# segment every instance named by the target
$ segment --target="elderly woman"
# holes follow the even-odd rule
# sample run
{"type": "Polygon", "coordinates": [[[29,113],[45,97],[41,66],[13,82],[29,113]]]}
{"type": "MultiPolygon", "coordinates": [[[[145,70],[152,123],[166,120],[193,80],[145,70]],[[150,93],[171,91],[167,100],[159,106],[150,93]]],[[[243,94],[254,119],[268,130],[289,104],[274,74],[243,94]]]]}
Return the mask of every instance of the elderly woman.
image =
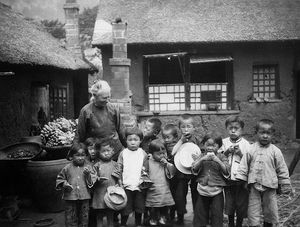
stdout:
{"type": "Polygon", "coordinates": [[[92,96],[89,103],[82,108],[78,120],[78,125],[76,133],[74,140],[75,143],[81,142],[85,142],[86,139],[90,137],[102,139],[103,138],[108,138],[113,140],[114,148],[115,153],[113,159],[116,161],[120,152],[123,148],[121,141],[123,141],[120,135],[120,112],[118,106],[115,105],[109,102],[109,100],[111,93],[111,89],[108,83],[103,80],[99,80],[91,86],[90,91],[92,96]]]}

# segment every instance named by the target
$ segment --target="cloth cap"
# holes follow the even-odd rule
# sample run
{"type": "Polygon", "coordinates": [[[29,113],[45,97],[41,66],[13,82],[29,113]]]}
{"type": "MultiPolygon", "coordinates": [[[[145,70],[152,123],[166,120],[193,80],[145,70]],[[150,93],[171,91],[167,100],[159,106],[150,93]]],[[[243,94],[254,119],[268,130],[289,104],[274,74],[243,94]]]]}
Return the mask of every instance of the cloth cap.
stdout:
{"type": "Polygon", "coordinates": [[[109,186],[107,189],[107,191],[104,197],[104,201],[108,208],[112,209],[113,210],[120,210],[124,208],[126,206],[127,202],[127,197],[124,189],[118,186],[109,186]]]}
{"type": "Polygon", "coordinates": [[[200,149],[196,144],[189,142],[183,144],[182,145],[179,149],[174,158],[174,163],[177,169],[181,172],[185,174],[191,174],[191,167],[194,160],[192,157],[193,153],[195,155],[199,155],[201,154],[201,150],[200,149]]]}

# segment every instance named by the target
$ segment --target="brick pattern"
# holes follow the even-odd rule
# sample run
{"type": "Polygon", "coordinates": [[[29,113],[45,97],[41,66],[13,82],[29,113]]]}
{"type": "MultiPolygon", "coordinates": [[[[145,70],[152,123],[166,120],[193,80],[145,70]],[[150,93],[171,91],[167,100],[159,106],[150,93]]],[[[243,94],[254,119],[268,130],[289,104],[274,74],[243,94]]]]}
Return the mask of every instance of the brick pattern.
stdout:
{"type": "Polygon", "coordinates": [[[65,20],[66,38],[67,43],[66,44],[68,49],[69,49],[78,57],[82,58],[82,52],[80,44],[79,35],[79,6],[76,2],[76,0],[67,0],[65,5],[64,3],[65,16],[65,20]]]}
{"type": "Polygon", "coordinates": [[[113,45],[112,49],[113,53],[113,57],[109,61],[111,68],[111,78],[110,83],[112,90],[112,98],[115,102],[119,104],[121,109],[121,113],[131,113],[131,100],[130,98],[131,94],[129,80],[129,68],[131,64],[130,59],[127,58],[127,42],[126,38],[127,34],[127,24],[122,22],[118,23],[113,23],[112,26],[113,45]]]}

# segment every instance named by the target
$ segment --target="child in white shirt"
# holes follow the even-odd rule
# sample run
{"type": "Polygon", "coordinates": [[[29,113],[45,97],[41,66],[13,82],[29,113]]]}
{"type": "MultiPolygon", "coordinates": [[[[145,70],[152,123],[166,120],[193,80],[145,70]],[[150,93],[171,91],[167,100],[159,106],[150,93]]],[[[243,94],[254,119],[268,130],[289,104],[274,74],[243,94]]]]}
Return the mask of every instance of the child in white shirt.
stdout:
{"type": "Polygon", "coordinates": [[[121,226],[126,226],[127,221],[130,213],[135,212],[135,226],[141,226],[141,218],[144,211],[145,205],[145,194],[143,190],[142,186],[145,185],[143,179],[149,179],[148,174],[148,157],[145,151],[141,148],[139,146],[143,138],[142,131],[137,128],[126,129],[125,133],[127,148],[122,151],[119,156],[118,161],[119,166],[118,171],[115,175],[119,179],[118,181],[120,186],[124,187],[127,197],[127,204],[125,208],[121,211],[121,226]]]}

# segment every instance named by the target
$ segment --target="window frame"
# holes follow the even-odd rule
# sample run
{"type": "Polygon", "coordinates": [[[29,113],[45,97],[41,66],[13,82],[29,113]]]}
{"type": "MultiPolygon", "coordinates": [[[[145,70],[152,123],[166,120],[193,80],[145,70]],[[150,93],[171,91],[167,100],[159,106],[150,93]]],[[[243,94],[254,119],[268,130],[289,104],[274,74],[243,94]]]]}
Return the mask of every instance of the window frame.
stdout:
{"type": "MultiPolygon", "coordinates": [[[[182,61],[180,62],[182,70],[183,82],[185,90],[185,111],[210,111],[208,110],[191,110],[191,91],[190,93],[191,85],[191,74],[190,76],[191,55],[186,52],[182,52],[178,53],[161,54],[147,55],[143,55],[143,74],[145,101],[145,111],[150,111],[149,94],[149,78],[150,72],[149,59],[157,57],[165,57],[177,55],[179,60],[182,59],[182,61]]],[[[225,70],[226,77],[227,83],[227,109],[221,111],[230,111],[232,110],[234,100],[233,99],[234,95],[233,86],[233,58],[224,57],[219,57],[220,61],[225,61],[227,62],[225,70]]],[[[165,112],[171,112],[174,110],[166,110],[165,112]]],[[[225,56],[223,55],[216,55],[219,56],[225,56]]],[[[183,111],[181,110],[175,110],[178,111],[183,111]]],[[[156,110],[152,112],[157,112],[156,110]]]]}
{"type": "MultiPolygon", "coordinates": [[[[280,82],[279,67],[279,63],[275,62],[254,62],[252,65],[252,99],[257,99],[254,96],[255,93],[258,93],[258,97],[262,99],[276,100],[280,100],[281,99],[280,94],[280,82]],[[259,97],[259,93],[261,92],[254,91],[254,87],[258,87],[259,90],[259,86],[254,86],[254,68],[256,67],[264,67],[262,68],[270,67],[274,67],[275,69],[275,93],[274,91],[275,95],[274,97],[265,97],[265,91],[263,91],[264,95],[264,97],[259,97]]],[[[267,92],[270,93],[270,92],[271,91],[267,92]]],[[[258,79],[257,81],[259,81],[258,79]]]]}
{"type": "Polygon", "coordinates": [[[70,108],[70,104],[69,83],[65,83],[67,84],[58,84],[60,85],[54,84],[50,84],[49,89],[49,112],[50,112],[49,116],[50,120],[53,120],[57,118],[62,116],[68,118],[69,118],[70,114],[69,110],[70,108]],[[62,99],[59,97],[54,97],[52,93],[54,90],[55,89],[65,89],[66,92],[65,97],[66,106],[62,112],[62,113],[57,112],[56,110],[55,99],[62,99]]]}

